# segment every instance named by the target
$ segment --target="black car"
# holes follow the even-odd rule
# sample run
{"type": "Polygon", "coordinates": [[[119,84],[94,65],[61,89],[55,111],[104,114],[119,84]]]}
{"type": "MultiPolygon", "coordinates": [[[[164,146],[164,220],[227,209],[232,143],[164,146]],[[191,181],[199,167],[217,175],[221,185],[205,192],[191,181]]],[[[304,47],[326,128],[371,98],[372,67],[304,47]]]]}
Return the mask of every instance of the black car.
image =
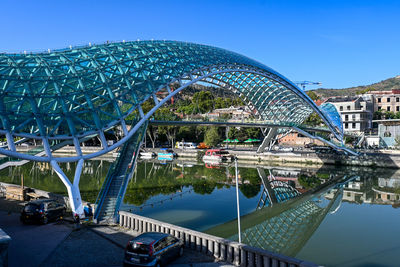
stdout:
{"type": "Polygon", "coordinates": [[[183,255],[183,248],[184,244],[183,241],[169,234],[162,233],[158,232],[148,232],[140,235],[128,242],[125,252],[124,266],[163,266],[175,258],[183,255]]]}
{"type": "Polygon", "coordinates": [[[35,222],[39,223],[46,224],[50,221],[58,219],[64,216],[66,209],[65,205],[57,203],[55,200],[47,199],[38,199],[40,200],[29,201],[24,207],[21,213],[20,219],[24,223],[35,222]]]}

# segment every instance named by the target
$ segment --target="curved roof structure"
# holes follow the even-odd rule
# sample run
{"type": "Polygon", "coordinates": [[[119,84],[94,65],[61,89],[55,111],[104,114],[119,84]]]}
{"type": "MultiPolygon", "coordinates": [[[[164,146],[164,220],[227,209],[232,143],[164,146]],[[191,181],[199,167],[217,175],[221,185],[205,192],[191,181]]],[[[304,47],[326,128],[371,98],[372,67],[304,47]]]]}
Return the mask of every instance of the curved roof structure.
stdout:
{"type": "Polygon", "coordinates": [[[0,134],[7,139],[7,147],[0,148],[1,154],[38,161],[75,161],[99,156],[123,144],[156,109],[151,110],[148,114],[143,114],[140,105],[152,96],[157,104],[162,104],[190,84],[201,81],[217,85],[237,93],[252,110],[263,120],[286,125],[300,125],[313,111],[318,114],[339,140],[344,136],[340,116],[328,105],[319,109],[306,94],[286,78],[265,65],[233,52],[209,46],[175,41],[135,41],[89,46],[31,54],[0,54],[0,134]],[[33,155],[16,151],[14,144],[28,139],[39,139],[43,141],[44,155],[33,155]],[[97,135],[102,143],[102,150],[89,155],[82,155],[80,148],[81,141],[97,135]],[[55,144],[61,145],[69,142],[75,145],[76,155],[68,157],[54,158],[51,152],[55,144]],[[110,146],[105,133],[114,127],[119,127],[124,137],[118,142],[110,146]],[[137,125],[127,126],[126,117],[135,111],[142,116],[137,125]],[[162,89],[168,91],[168,96],[159,103],[154,94],[162,89]],[[177,82],[181,85],[177,91],[171,91],[170,85],[177,82]]]}

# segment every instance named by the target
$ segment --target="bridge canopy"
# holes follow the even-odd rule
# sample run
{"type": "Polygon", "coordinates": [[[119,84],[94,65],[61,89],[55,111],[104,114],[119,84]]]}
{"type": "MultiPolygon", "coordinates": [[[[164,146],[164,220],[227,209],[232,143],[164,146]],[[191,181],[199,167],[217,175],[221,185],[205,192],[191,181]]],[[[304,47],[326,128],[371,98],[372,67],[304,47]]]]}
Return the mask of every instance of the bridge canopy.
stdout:
{"type": "Polygon", "coordinates": [[[169,86],[177,82],[181,88],[199,81],[213,84],[234,92],[241,98],[257,117],[265,121],[285,125],[300,125],[311,113],[316,112],[339,140],[344,136],[340,117],[335,109],[328,105],[319,108],[305,93],[285,77],[265,65],[239,54],[219,48],[191,43],[172,41],[134,41],[77,47],[40,53],[14,54],[0,54],[0,133],[7,141],[7,147],[0,148],[1,154],[34,160],[49,161],[56,158],[50,153],[55,143],[68,142],[75,145],[77,151],[75,156],[61,158],[60,161],[74,161],[98,156],[111,150],[122,144],[131,137],[138,127],[128,127],[126,117],[137,110],[142,115],[140,105],[152,96],[157,104],[155,93],[161,90],[169,91],[169,99],[174,93],[169,86]],[[21,139],[38,139],[43,141],[45,154],[39,157],[16,151],[14,144],[21,139]],[[80,146],[85,139],[98,136],[102,143],[102,151],[89,155],[81,155],[80,146]],[[116,127],[122,131],[124,137],[115,144],[109,145],[106,133],[116,127]]]}

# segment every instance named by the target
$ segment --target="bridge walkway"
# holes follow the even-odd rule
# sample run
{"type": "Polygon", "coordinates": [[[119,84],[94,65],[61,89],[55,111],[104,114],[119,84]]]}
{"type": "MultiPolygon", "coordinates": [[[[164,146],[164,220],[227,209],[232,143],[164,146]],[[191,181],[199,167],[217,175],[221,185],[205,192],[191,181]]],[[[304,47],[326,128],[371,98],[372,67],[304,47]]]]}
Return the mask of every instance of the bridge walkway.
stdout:
{"type": "Polygon", "coordinates": [[[116,221],[119,209],[126,191],[128,183],[132,176],[136,160],[140,146],[147,128],[147,124],[145,124],[125,143],[116,160],[109,169],[101,190],[96,201],[96,207],[94,215],[94,222],[99,223],[105,221],[116,221]]]}

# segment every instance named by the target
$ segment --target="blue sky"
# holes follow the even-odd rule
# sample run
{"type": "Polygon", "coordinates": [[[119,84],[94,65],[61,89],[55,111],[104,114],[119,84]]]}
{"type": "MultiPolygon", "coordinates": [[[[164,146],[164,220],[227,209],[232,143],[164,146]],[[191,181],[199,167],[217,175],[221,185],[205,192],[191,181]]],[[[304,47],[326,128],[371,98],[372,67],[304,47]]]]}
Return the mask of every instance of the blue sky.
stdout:
{"type": "Polygon", "coordinates": [[[39,51],[89,43],[101,43],[107,41],[146,39],[163,39],[187,41],[217,46],[243,54],[261,62],[272,68],[294,81],[302,80],[321,81],[326,88],[340,88],[374,83],[400,74],[400,1],[378,0],[373,1],[365,0],[361,1],[323,0],[316,1],[300,0],[275,0],[271,1],[231,0],[180,1],[176,0],[152,1],[100,1],[54,1],[2,0],[0,22],[0,52],[39,51]]]}

